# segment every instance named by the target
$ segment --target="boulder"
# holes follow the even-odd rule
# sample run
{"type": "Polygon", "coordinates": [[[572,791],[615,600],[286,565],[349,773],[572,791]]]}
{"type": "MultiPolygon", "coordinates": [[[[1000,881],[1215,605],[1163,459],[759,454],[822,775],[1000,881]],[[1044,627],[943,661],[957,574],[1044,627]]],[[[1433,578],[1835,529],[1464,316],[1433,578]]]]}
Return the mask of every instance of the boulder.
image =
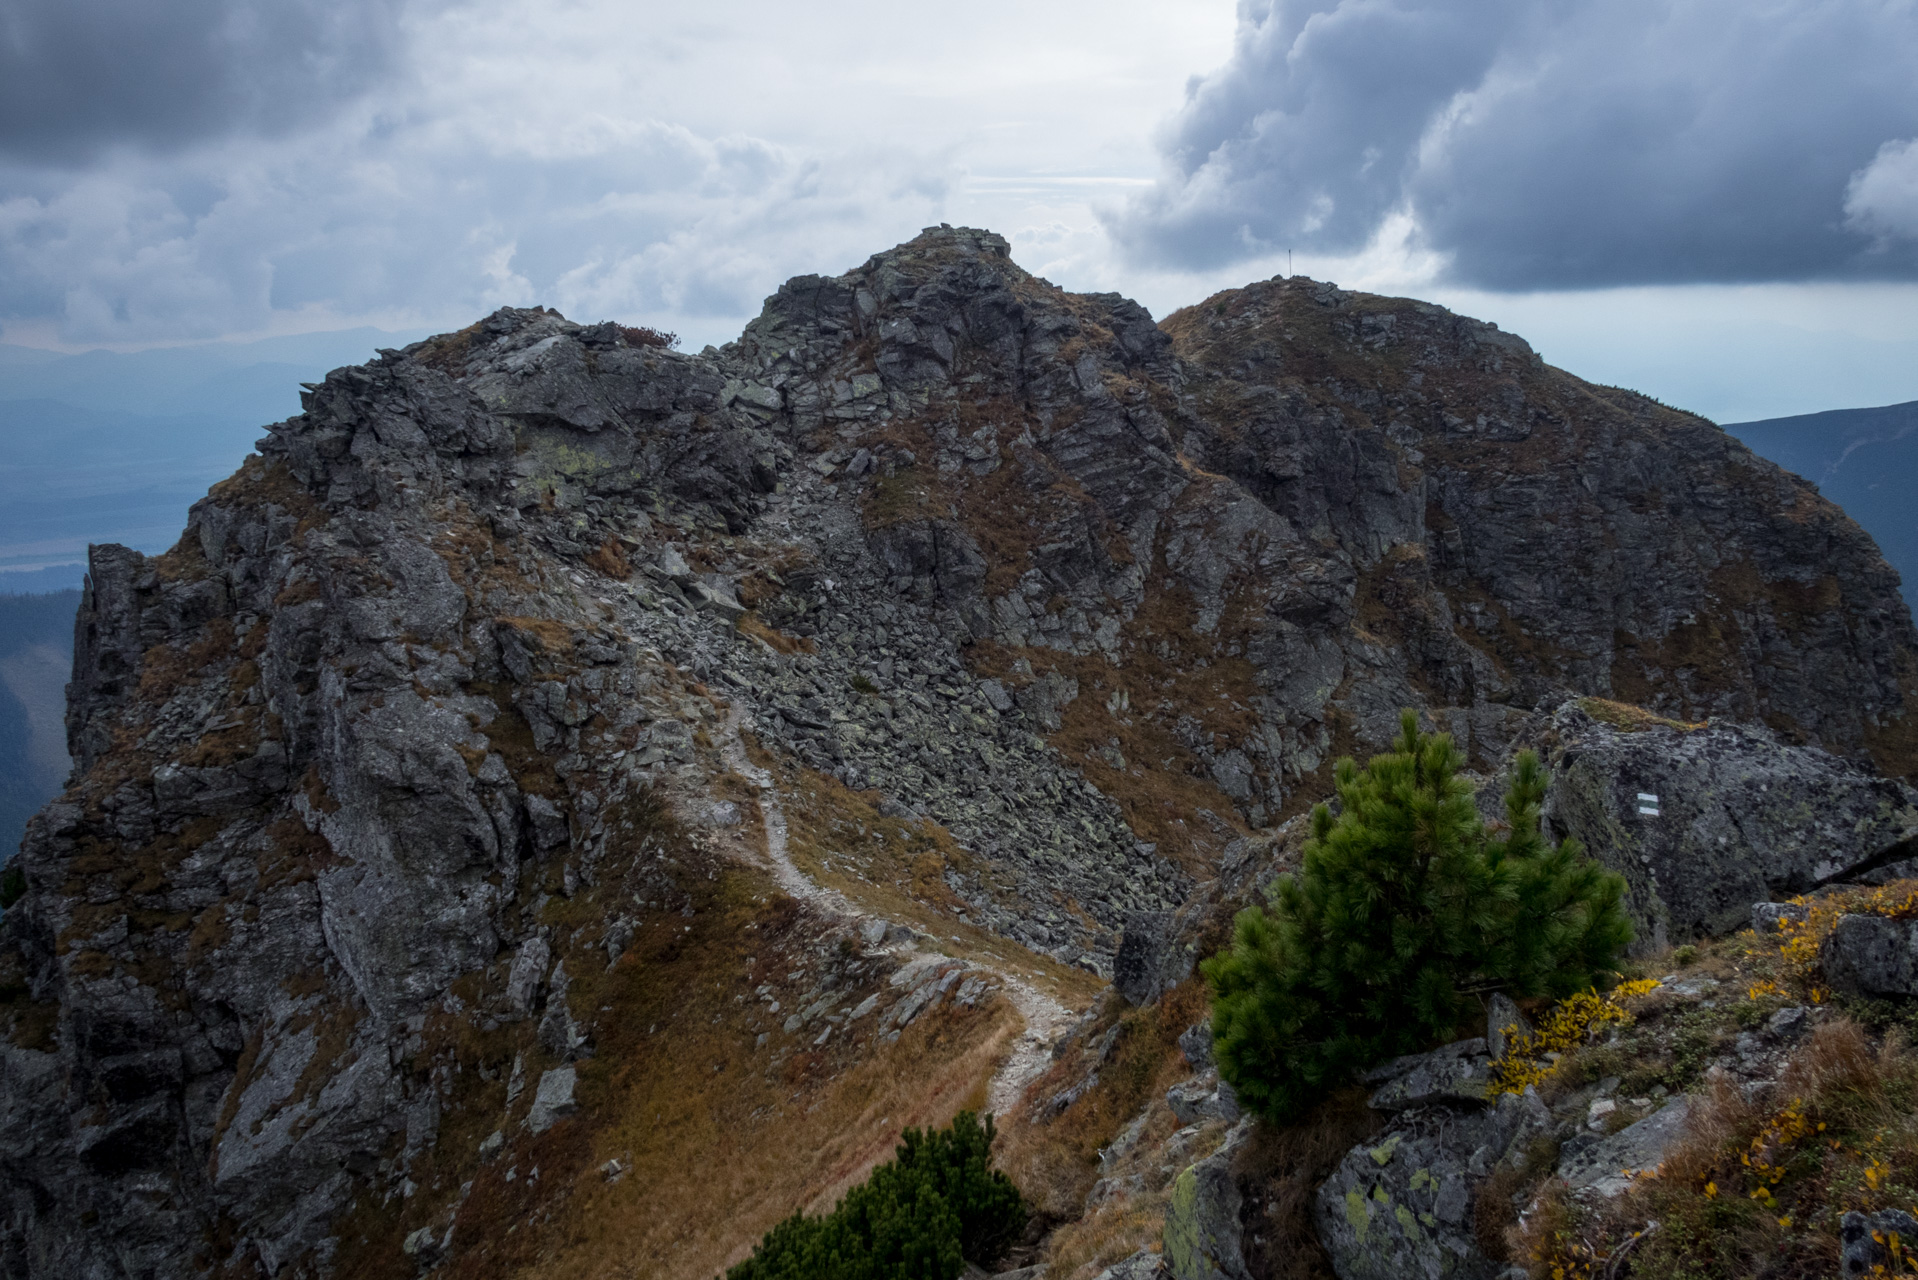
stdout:
{"type": "Polygon", "coordinates": [[[1847,1212],[1841,1220],[1841,1275],[1847,1277],[1889,1274],[1901,1261],[1907,1268],[1918,1253],[1918,1218],[1903,1210],[1889,1209],[1870,1214],[1855,1211],[1847,1212]],[[1903,1257],[1894,1257],[1894,1236],[1896,1247],[1903,1257]]]}
{"type": "Polygon", "coordinates": [[[1177,916],[1171,911],[1135,912],[1127,918],[1113,965],[1113,983],[1125,1000],[1135,1005],[1149,1003],[1191,974],[1194,963],[1194,953],[1181,936],[1177,916]]]}
{"type": "Polygon", "coordinates": [[[1174,1181],[1166,1211],[1163,1239],[1165,1267],[1173,1280],[1251,1280],[1244,1259],[1241,1220],[1242,1197],[1230,1165],[1248,1133],[1248,1125],[1240,1124],[1218,1151],[1186,1168],[1174,1181]]]}
{"type": "Polygon", "coordinates": [[[1782,933],[1787,925],[1801,925],[1809,918],[1809,906],[1801,903],[1781,903],[1766,901],[1753,904],[1750,917],[1752,930],[1761,937],[1782,933]]]}
{"type": "Polygon", "coordinates": [[[576,1090],[578,1073],[573,1066],[563,1066],[542,1072],[526,1123],[528,1129],[535,1134],[543,1132],[559,1120],[577,1110],[576,1090]]]}
{"type": "Polygon", "coordinates": [[[1682,1096],[1673,1099],[1661,1109],[1614,1134],[1598,1140],[1572,1139],[1561,1153],[1558,1174],[1575,1190],[1589,1189],[1593,1194],[1610,1199],[1626,1190],[1638,1175],[1656,1170],[1673,1144],[1683,1135],[1690,1108],[1690,1098],[1682,1096]]]}
{"type": "MultiPolygon", "coordinates": [[[[1161,1255],[1142,1250],[1097,1274],[1094,1280],[1159,1280],[1167,1274],[1165,1259],[1161,1255]]],[[[1039,1280],[1042,1268],[1031,1268],[1032,1280],[1039,1280]]],[[[1021,1275],[1023,1280],[1023,1273],[1007,1273],[1021,1275]]],[[[1002,1276],[994,1280],[1005,1280],[1002,1276]]]]}
{"type": "Polygon", "coordinates": [[[1178,1037],[1178,1044],[1186,1060],[1195,1070],[1204,1071],[1214,1067],[1213,1034],[1209,1022],[1200,1022],[1189,1028],[1178,1037]]]}
{"type": "Polygon", "coordinates": [[[1173,1086],[1166,1094],[1166,1102],[1182,1125],[1199,1124],[1214,1120],[1233,1122],[1241,1117],[1235,1093],[1230,1084],[1208,1075],[1173,1086]]]}
{"type": "Polygon", "coordinates": [[[1869,995],[1894,996],[1918,996],[1918,920],[1903,920],[1863,913],[1841,915],[1821,950],[1821,962],[1827,979],[1837,988],[1869,995]]]}
{"type": "Polygon", "coordinates": [[[1752,904],[1800,894],[1838,876],[1877,882],[1915,871],[1912,859],[1880,864],[1880,854],[1897,853],[1918,819],[1918,793],[1901,781],[1885,778],[1814,746],[1790,746],[1761,726],[1717,722],[1696,729],[1618,715],[1613,704],[1578,699],[1561,704],[1537,740],[1552,771],[1543,815],[1552,833],[1579,837],[1589,852],[1628,880],[1627,906],[1636,923],[1641,952],[1697,936],[1728,933],[1748,923],[1752,904]]]}
{"type": "Polygon", "coordinates": [[[1496,1105],[1468,1111],[1435,1106],[1403,1114],[1378,1142],[1354,1147],[1320,1188],[1314,1205],[1318,1236],[1340,1280],[1491,1280],[1502,1269],[1479,1249],[1474,1236],[1473,1202],[1477,1187],[1503,1159],[1520,1156],[1535,1137],[1550,1127],[1550,1117],[1535,1094],[1501,1094],[1496,1105]]]}

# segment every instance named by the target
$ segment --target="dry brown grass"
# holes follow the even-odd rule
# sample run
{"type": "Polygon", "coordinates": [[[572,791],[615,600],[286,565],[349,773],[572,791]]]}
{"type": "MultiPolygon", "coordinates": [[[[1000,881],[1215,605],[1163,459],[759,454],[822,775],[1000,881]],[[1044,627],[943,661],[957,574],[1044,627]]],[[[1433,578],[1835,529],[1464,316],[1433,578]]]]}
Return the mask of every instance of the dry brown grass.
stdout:
{"type": "Polygon", "coordinates": [[[1352,1147],[1371,1138],[1383,1125],[1383,1117],[1366,1105],[1368,1090],[1346,1089],[1327,1097],[1296,1123],[1280,1128],[1260,1124],[1234,1162],[1241,1183],[1256,1187],[1246,1211],[1249,1268],[1267,1280],[1331,1280],[1333,1273],[1313,1226],[1313,1207],[1318,1187],[1352,1147]]]}
{"type": "Polygon", "coordinates": [[[1776,1089],[1763,1098],[1749,1099],[1731,1077],[1716,1077],[1694,1102],[1685,1133],[1656,1172],[1611,1203],[1584,1204],[1553,1191],[1550,1185],[1511,1239],[1514,1255],[1528,1262],[1532,1276],[1600,1274],[1649,1221],[1661,1225],[1632,1246],[1630,1274],[1638,1280],[1810,1280],[1837,1272],[1839,1219],[1845,1211],[1918,1205],[1918,1061],[1895,1030],[1875,1044],[1866,1029],[1843,1017],[1831,1017],[1794,1052],[1776,1089]]]}
{"type": "Polygon", "coordinates": [[[1000,1164],[1021,1188],[1037,1213],[1058,1222],[1077,1218],[1099,1171],[1098,1152],[1168,1087],[1192,1073],[1177,1045],[1177,1036],[1206,1014],[1204,985],[1189,979],[1153,1005],[1134,1010],[1109,991],[1100,1018],[1082,1035],[1078,1052],[1068,1053],[1028,1088],[1025,1099],[1005,1125],[1000,1164]],[[1098,1083],[1061,1112],[1051,1101],[1095,1068],[1098,1083]],[[1084,1047],[1094,1045],[1115,1026],[1119,1031],[1104,1062],[1094,1067],[1083,1061],[1084,1047]]]}
{"type": "Polygon", "coordinates": [[[736,626],[738,632],[763,642],[778,652],[785,654],[816,652],[816,642],[809,637],[797,637],[768,626],[754,613],[748,612],[738,619],[736,626]]]}
{"type": "Polygon", "coordinates": [[[1047,1275],[1060,1280],[1090,1280],[1108,1267],[1143,1250],[1161,1252],[1165,1212],[1170,1197],[1168,1188],[1162,1187],[1096,1208],[1081,1220],[1059,1227],[1045,1244],[1047,1275]]]}
{"type": "Polygon", "coordinates": [[[630,577],[633,570],[618,540],[609,536],[591,553],[583,559],[586,565],[607,576],[622,581],[630,577]]]}
{"type": "Polygon", "coordinates": [[[1579,707],[1594,719],[1626,732],[1633,732],[1653,728],[1667,728],[1690,731],[1707,727],[1704,722],[1684,722],[1659,716],[1638,706],[1597,697],[1586,697],[1578,700],[1579,707]]]}
{"type": "MultiPolygon", "coordinates": [[[[568,999],[576,1017],[593,1022],[597,1054],[579,1064],[581,1112],[535,1138],[519,1127],[540,1073],[553,1062],[535,1043],[531,1020],[484,1031],[470,1015],[432,1019],[412,1071],[449,1070],[452,1084],[436,1150],[413,1174],[422,1193],[393,1205],[362,1204],[347,1225],[339,1275],[370,1278],[412,1275],[398,1243],[418,1225],[438,1225],[462,1182],[473,1184],[458,1214],[454,1252],[443,1273],[458,1280],[516,1277],[654,1277],[706,1280],[747,1253],[763,1232],[796,1209],[822,1209],[891,1152],[903,1127],[945,1124],[962,1107],[977,1106],[994,1065],[1022,1024],[1003,999],[970,1010],[948,1004],[918,1018],[894,1045],[878,1040],[870,1017],[814,1046],[817,1026],[788,1037],[754,992],[768,983],[789,1006],[828,970],[847,975],[834,992],[849,1006],[883,984],[884,972],[821,933],[823,922],[775,890],[764,874],[714,864],[654,806],[636,836],[673,858],[671,877],[694,911],[648,911],[621,962],[609,970],[597,941],[612,910],[630,913],[631,884],[612,883],[549,903],[545,919],[573,980],[568,999]],[[504,1079],[517,1052],[526,1055],[527,1091],[508,1114],[504,1079]],[[493,1164],[478,1163],[477,1145],[492,1129],[504,1127],[509,1144],[493,1164]],[[598,1170],[613,1158],[630,1171],[610,1182],[598,1170]]],[[[462,999],[482,1004],[503,979],[503,964],[459,988],[462,999]]]]}

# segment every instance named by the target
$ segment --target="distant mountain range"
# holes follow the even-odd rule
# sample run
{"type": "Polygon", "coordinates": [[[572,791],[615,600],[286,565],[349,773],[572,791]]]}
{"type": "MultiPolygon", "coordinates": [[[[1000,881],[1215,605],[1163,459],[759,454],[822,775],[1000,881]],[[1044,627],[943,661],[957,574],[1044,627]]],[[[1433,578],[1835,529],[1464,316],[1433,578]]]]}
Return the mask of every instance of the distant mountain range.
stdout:
{"type": "Polygon", "coordinates": [[[1875,538],[1889,563],[1902,575],[1904,599],[1918,612],[1918,400],[1884,407],[1841,410],[1734,424],[1723,428],[1760,455],[1817,484],[1825,496],[1840,506],[1875,538]]]}
{"type": "Polygon", "coordinates": [[[235,467],[261,433],[260,427],[298,412],[299,383],[320,379],[333,368],[366,360],[378,347],[402,346],[419,335],[363,328],[242,343],[212,343],[131,353],[95,351],[74,355],[0,344],[0,592],[41,591],[78,586],[89,542],[118,541],[145,551],[160,551],[177,539],[188,506],[235,467]]]}

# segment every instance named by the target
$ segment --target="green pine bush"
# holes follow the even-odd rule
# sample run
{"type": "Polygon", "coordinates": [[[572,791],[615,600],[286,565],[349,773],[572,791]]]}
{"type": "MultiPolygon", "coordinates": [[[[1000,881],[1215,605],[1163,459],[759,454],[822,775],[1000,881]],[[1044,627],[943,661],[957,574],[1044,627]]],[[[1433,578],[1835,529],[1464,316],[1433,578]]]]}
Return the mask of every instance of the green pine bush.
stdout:
{"type": "Polygon", "coordinates": [[[988,1152],[996,1134],[991,1114],[980,1124],[972,1112],[961,1112],[944,1131],[907,1129],[892,1161],[874,1169],[866,1182],[848,1192],[831,1213],[818,1218],[796,1213],[766,1234],[750,1259],[728,1270],[725,1280],[955,1280],[967,1259],[984,1265],[1000,1258],[1026,1224],[1027,1210],[1019,1191],[1003,1173],[990,1169],[988,1152]]]}
{"type": "Polygon", "coordinates": [[[1477,814],[1472,785],[1457,775],[1464,761],[1449,736],[1423,734],[1407,710],[1394,751],[1376,756],[1361,770],[1349,757],[1338,762],[1334,776],[1341,812],[1335,820],[1325,804],[1315,808],[1299,874],[1281,876],[1268,891],[1269,908],[1250,907],[1237,916],[1232,945],[1202,966],[1212,990],[1215,1045],[1221,1072],[1248,1106],[1275,1123],[1289,1121],[1325,1093],[1381,1060],[1425,1048],[1456,1033],[1486,992],[1562,998],[1591,986],[1609,971],[1633,935],[1621,905],[1625,881],[1592,861],[1574,838],[1552,844],[1539,831],[1546,777],[1534,752],[1521,752],[1505,800],[1505,830],[1489,830],[1477,814]]]}

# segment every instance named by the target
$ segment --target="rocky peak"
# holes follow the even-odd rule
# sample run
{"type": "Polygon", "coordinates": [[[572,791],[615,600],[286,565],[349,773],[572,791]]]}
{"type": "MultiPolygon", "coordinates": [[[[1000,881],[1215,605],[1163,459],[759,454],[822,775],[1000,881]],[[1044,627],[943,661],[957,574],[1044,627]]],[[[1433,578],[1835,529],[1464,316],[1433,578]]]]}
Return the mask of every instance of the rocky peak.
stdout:
{"type": "Polygon", "coordinates": [[[326,1274],[403,1252],[421,1264],[520,1248],[504,1226],[566,1211],[567,1181],[607,1160],[702,1183],[644,1136],[671,1126],[653,1093],[724,1109],[738,1133],[771,1134],[796,1101],[828,1118],[862,1087],[894,1100],[825,1131],[777,1130],[798,1182],[694,1196],[686,1232],[658,1244],[661,1274],[709,1274],[753,1234],[881,1150],[879,1129],[980,1085],[1015,1099],[1062,1027],[1103,988],[1128,920],[1164,919],[1271,864],[1283,821],[1322,796],[1333,757],[1384,745],[1403,706],[1421,707],[1490,769],[1564,693],[1620,697],[1687,720],[1730,716],[1896,775],[1913,769],[1913,633],[1892,573],[1849,519],[1703,421],[1544,366],[1521,340],[1434,307],[1290,279],[1225,293],[1160,324],[1118,295],[1071,295],[1021,270],[991,233],[941,226],[837,278],[795,278],[728,347],[684,354],[645,331],[519,308],[329,376],[202,502],[166,556],[97,547],[79,622],[69,720],[77,773],[34,824],[22,855],[29,893],[0,926],[11,1035],[0,1049],[8,1266],[16,1274],[326,1274]]]}

